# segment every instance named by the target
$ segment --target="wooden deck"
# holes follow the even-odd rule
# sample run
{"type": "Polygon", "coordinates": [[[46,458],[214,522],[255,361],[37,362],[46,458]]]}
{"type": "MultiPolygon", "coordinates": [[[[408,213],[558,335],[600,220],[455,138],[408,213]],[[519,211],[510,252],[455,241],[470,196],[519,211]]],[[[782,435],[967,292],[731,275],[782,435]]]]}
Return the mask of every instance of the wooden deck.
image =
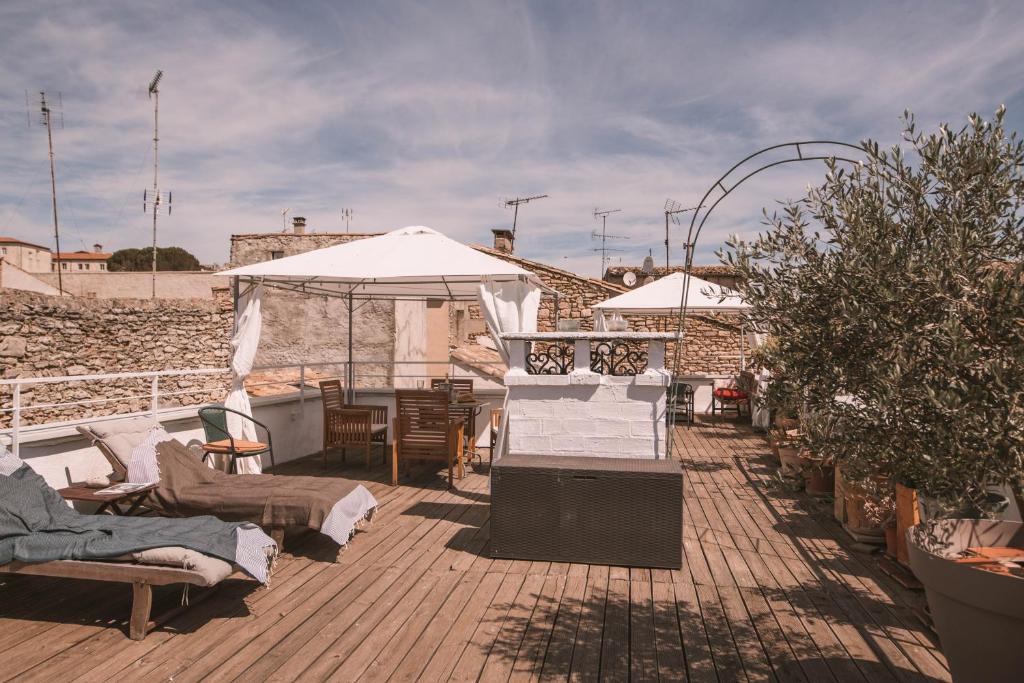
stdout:
{"type": "MultiPolygon", "coordinates": [[[[924,598],[901,589],[875,568],[873,558],[855,553],[824,505],[774,487],[764,441],[744,427],[722,422],[677,430],[677,451],[686,465],[684,570],[676,571],[489,559],[487,476],[473,473],[450,493],[433,473],[395,490],[385,484],[383,467],[368,479],[363,469],[335,467],[325,473],[319,458],[283,466],[280,471],[350,476],[365,480],[381,504],[377,520],[333,563],[335,547],[317,534],[290,538],[268,590],[234,580],[138,643],[125,638],[130,591],[123,586],[19,576],[0,578],[0,680],[240,680],[582,680],[800,680],[819,681],[950,680],[946,663],[933,638],[911,612],[924,598]]],[[[180,589],[163,589],[165,606],[181,600],[180,589]]]]}

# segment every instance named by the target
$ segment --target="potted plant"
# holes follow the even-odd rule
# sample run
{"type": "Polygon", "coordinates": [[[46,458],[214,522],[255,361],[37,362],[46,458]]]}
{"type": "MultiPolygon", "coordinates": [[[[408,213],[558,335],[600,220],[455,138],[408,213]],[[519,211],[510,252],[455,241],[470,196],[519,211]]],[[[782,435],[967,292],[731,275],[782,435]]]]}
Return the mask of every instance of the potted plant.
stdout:
{"type": "Polygon", "coordinates": [[[830,161],[824,182],[777,215],[766,216],[768,230],[753,241],[731,240],[721,257],[738,273],[737,287],[750,308],[745,314],[747,327],[774,339],[765,362],[785,369],[788,382],[799,387],[802,412],[822,418],[828,428],[801,424],[801,444],[840,465],[844,480],[858,487],[879,477],[891,482],[897,541],[909,540],[909,563],[925,587],[954,677],[960,680],[1010,680],[1024,672],[1024,615],[996,607],[989,599],[1001,581],[1007,596],[1015,596],[1022,579],[955,563],[963,541],[1011,544],[1019,537],[1002,527],[990,537],[983,523],[961,517],[996,515],[1003,502],[991,495],[994,488],[1018,483],[1024,475],[1024,212],[1024,144],[1004,129],[1002,108],[990,123],[973,114],[961,130],[944,125],[928,136],[917,132],[912,115],[906,115],[905,145],[885,150],[870,140],[862,144],[865,160],[855,166],[830,161]],[[958,612],[935,607],[942,600],[965,606],[958,612]],[[936,524],[917,525],[921,506],[936,524]],[[951,541],[944,552],[936,552],[935,537],[951,541]],[[1007,642],[1005,634],[1015,634],[1017,646],[1007,642]]]}

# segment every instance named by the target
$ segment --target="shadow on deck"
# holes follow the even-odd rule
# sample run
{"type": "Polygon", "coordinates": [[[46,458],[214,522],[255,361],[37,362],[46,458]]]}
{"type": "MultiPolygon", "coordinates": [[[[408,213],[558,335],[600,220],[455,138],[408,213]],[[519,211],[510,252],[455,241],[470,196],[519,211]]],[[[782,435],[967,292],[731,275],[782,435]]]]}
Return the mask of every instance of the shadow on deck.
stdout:
{"type": "MultiPolygon", "coordinates": [[[[338,548],[313,532],[289,537],[269,589],[236,580],[138,643],[124,637],[130,592],[121,586],[18,576],[0,577],[0,651],[7,663],[0,678],[162,679],[188,680],[455,679],[504,680],[515,677],[633,680],[950,680],[945,661],[932,636],[912,614],[924,598],[901,588],[876,569],[872,558],[857,553],[822,503],[776,488],[764,440],[745,427],[724,419],[675,430],[675,455],[684,462],[684,568],[678,571],[490,559],[486,468],[473,472],[449,492],[442,474],[418,470],[401,488],[388,487],[385,467],[368,471],[333,457],[326,467],[318,456],[280,466],[279,473],[343,476],[363,481],[380,501],[378,518],[332,563],[338,548]]],[[[180,590],[164,589],[157,596],[168,605],[181,599],[180,590]]]]}

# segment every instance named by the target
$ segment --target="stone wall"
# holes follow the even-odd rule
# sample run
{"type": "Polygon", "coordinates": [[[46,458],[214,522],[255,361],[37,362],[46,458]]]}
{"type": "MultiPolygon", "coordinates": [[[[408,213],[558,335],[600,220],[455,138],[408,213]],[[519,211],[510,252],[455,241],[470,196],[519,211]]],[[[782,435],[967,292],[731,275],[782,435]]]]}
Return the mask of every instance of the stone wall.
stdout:
{"type": "MultiPolygon", "coordinates": [[[[257,365],[279,365],[305,363],[334,363],[348,358],[348,310],[346,301],[336,298],[304,295],[267,288],[262,299],[263,329],[256,361],[257,365]]],[[[391,300],[357,301],[353,315],[353,358],[357,363],[357,387],[384,387],[393,385],[392,361],[395,347],[395,305],[391,300]]],[[[272,259],[275,251],[286,257],[373,236],[366,233],[259,233],[233,235],[231,239],[231,268],[272,259]]],[[[330,374],[343,374],[343,365],[331,365],[318,368],[330,374]]]]}
{"type": "MultiPolygon", "coordinates": [[[[205,368],[225,368],[229,365],[232,313],[226,289],[217,300],[157,300],[141,299],[97,300],[49,296],[9,290],[0,293],[0,369],[3,379],[205,368]]],[[[150,379],[27,385],[22,390],[22,406],[92,400],[102,397],[132,396],[128,399],[23,411],[21,424],[27,425],[149,409],[150,403],[150,379]]],[[[161,398],[161,406],[188,405],[223,399],[229,386],[228,374],[160,379],[160,392],[188,392],[161,398]]],[[[0,408],[12,408],[13,386],[0,386],[0,408]]],[[[11,412],[1,412],[0,429],[11,426],[11,412]]]]}
{"type": "MultiPolygon", "coordinates": [[[[64,272],[60,278],[65,292],[77,297],[106,299],[119,298],[151,297],[153,276],[151,272],[64,272]]],[[[156,275],[156,297],[167,299],[214,299],[213,289],[227,287],[228,280],[207,271],[158,271],[156,275]]],[[[57,273],[38,273],[36,277],[54,287],[57,285],[57,273]]]]}

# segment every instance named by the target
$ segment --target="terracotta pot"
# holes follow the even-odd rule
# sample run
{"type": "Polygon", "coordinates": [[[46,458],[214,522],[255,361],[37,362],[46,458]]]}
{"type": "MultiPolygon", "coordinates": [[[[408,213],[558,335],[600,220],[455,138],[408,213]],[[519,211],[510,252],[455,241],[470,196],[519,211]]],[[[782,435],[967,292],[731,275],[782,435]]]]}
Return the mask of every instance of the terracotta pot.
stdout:
{"type": "Polygon", "coordinates": [[[778,449],[779,453],[782,474],[786,476],[800,476],[802,472],[802,460],[799,449],[791,446],[780,445],[778,449]]]}
{"type": "Polygon", "coordinates": [[[900,563],[909,566],[908,553],[906,539],[908,530],[921,522],[917,493],[916,489],[909,488],[898,483],[895,485],[897,549],[896,558],[900,563]]]}
{"type": "Polygon", "coordinates": [[[975,681],[980,682],[1021,680],[1024,663],[1024,578],[990,571],[952,561],[966,547],[1010,547],[1024,549],[1024,526],[1019,522],[980,520],[944,520],[909,529],[903,538],[908,544],[910,566],[924,586],[931,615],[954,681],[975,681]]]}
{"type": "Polygon", "coordinates": [[[847,491],[845,495],[846,515],[846,529],[859,540],[881,544],[884,539],[884,531],[882,527],[869,521],[865,512],[865,506],[867,498],[864,494],[853,491],[847,491]]]}
{"type": "Polygon", "coordinates": [[[897,533],[895,525],[890,524],[884,528],[885,538],[885,554],[891,558],[895,558],[897,553],[897,533]]]}
{"type": "Polygon", "coordinates": [[[805,458],[803,469],[806,481],[806,489],[809,494],[813,496],[820,497],[828,496],[834,494],[835,480],[835,468],[831,465],[822,464],[821,462],[805,458]]]}

